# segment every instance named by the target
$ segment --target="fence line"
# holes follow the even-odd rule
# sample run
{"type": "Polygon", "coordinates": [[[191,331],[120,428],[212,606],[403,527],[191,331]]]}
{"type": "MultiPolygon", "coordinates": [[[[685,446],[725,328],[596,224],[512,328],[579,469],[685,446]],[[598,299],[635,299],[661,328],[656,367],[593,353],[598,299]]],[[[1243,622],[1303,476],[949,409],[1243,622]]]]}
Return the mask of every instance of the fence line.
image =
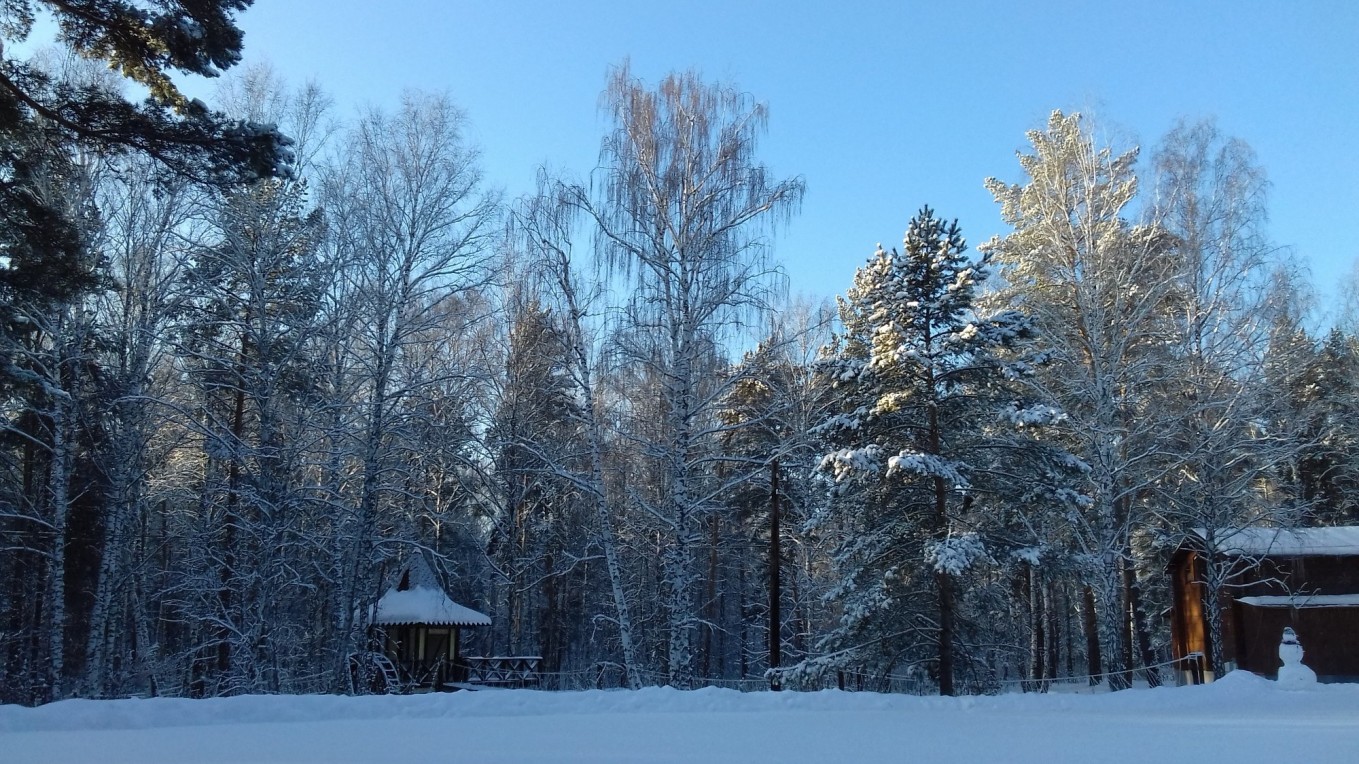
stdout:
{"type": "MultiPolygon", "coordinates": [[[[834,689],[916,695],[932,695],[938,692],[938,683],[921,674],[881,674],[858,669],[847,668],[812,677],[783,675],[783,688],[805,690],[834,689]]],[[[1116,676],[1141,675],[1167,668],[1183,668],[1184,660],[1170,660],[1154,664],[1091,674],[1036,679],[960,678],[954,681],[963,694],[994,694],[1013,687],[1042,692],[1055,685],[1094,685],[1116,676]]],[[[627,688],[627,675],[622,666],[610,664],[575,670],[538,673],[537,688],[550,691],[627,688]]],[[[764,676],[732,677],[694,677],[689,680],[689,688],[716,687],[751,692],[770,690],[770,679],[764,676]]],[[[664,673],[636,668],[632,673],[645,686],[664,686],[669,678],[664,673]]]]}
{"type": "Polygon", "coordinates": [[[1184,659],[1172,659],[1160,663],[1128,669],[1119,669],[1093,674],[1035,679],[1012,679],[996,680],[996,684],[1004,686],[1015,685],[1030,685],[1042,683],[1052,684],[1061,683],[1076,683],[1085,682],[1089,684],[1097,684],[1110,677],[1142,674],[1146,676],[1151,671],[1166,668],[1183,667],[1184,659]]]}

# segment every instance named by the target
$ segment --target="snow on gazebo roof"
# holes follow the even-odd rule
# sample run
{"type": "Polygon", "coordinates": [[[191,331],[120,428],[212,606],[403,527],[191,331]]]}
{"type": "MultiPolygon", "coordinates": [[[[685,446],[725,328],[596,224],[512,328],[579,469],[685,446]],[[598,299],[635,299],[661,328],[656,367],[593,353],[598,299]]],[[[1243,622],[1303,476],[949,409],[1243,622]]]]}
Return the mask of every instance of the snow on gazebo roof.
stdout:
{"type": "Polygon", "coordinates": [[[421,554],[413,554],[395,579],[395,584],[378,600],[372,623],[380,625],[404,625],[423,624],[435,626],[490,626],[490,618],[486,615],[455,602],[447,596],[429,564],[421,554]]]}
{"type": "Polygon", "coordinates": [[[381,625],[398,625],[421,624],[440,626],[490,626],[490,617],[455,602],[440,590],[426,586],[416,586],[402,590],[395,587],[387,591],[378,602],[373,623],[381,625]]]}
{"type": "MultiPolygon", "coordinates": [[[[1214,540],[1218,552],[1226,555],[1287,557],[1298,556],[1359,556],[1359,526],[1342,526],[1336,527],[1302,528],[1246,528],[1217,530],[1214,540]]],[[[1194,529],[1194,534],[1206,542],[1208,534],[1206,529],[1194,529]]]]}

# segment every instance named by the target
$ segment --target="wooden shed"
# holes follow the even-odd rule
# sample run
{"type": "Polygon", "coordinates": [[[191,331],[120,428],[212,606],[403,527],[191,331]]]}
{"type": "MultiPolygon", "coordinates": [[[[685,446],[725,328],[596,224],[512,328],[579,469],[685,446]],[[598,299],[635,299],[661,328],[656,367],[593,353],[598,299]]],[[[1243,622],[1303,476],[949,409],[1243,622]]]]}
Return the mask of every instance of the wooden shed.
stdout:
{"type": "Polygon", "coordinates": [[[467,679],[467,669],[461,658],[461,630],[490,625],[490,617],[452,601],[422,559],[418,558],[401,571],[395,582],[378,601],[372,622],[373,639],[382,646],[382,652],[393,665],[406,688],[420,690],[446,690],[467,679]]]}
{"type": "Polygon", "coordinates": [[[1222,653],[1225,670],[1240,668],[1273,679],[1279,667],[1278,647],[1284,627],[1293,628],[1305,650],[1304,663],[1314,670],[1322,682],[1359,682],[1359,526],[1320,528],[1251,528],[1217,531],[1195,530],[1176,550],[1169,565],[1172,587],[1172,651],[1189,671],[1194,654],[1207,655],[1212,647],[1206,603],[1207,559],[1215,559],[1225,582],[1219,594],[1222,611],[1222,653]]]}

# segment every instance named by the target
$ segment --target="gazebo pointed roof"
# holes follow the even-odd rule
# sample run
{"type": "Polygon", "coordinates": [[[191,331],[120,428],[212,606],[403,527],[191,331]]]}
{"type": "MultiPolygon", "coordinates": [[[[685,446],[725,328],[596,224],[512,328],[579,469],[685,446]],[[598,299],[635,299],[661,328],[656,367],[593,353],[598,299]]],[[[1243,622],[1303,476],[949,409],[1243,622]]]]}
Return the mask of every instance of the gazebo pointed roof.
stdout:
{"type": "Polygon", "coordinates": [[[414,555],[398,576],[395,583],[378,601],[372,623],[379,625],[417,625],[474,627],[490,625],[490,617],[455,602],[446,593],[421,555],[414,555]]]}

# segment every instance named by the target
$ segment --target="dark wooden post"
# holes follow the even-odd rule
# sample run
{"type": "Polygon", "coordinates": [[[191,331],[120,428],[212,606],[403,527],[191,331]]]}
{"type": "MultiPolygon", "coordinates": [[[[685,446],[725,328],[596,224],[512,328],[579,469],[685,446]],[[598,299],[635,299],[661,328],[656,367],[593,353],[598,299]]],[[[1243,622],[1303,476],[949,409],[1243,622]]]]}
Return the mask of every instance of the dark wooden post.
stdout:
{"type": "Polygon", "coordinates": [[[1096,603],[1094,591],[1090,585],[1085,585],[1083,589],[1083,623],[1086,641],[1087,669],[1089,677],[1089,684],[1093,686],[1100,683],[1102,674],[1102,660],[1096,612],[1095,611],[1096,603]]]}
{"type": "Polygon", "coordinates": [[[779,470],[777,458],[771,464],[770,491],[770,536],[769,585],[769,666],[771,670],[771,690],[779,692],[782,688],[781,679],[777,673],[781,663],[781,583],[780,579],[781,561],[779,502],[779,470]]]}

